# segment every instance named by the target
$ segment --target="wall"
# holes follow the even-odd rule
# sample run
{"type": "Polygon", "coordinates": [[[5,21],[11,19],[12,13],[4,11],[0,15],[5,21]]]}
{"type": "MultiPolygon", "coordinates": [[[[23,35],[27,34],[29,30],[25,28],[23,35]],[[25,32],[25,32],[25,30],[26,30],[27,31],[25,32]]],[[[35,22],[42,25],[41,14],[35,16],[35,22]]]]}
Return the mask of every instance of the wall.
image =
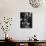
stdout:
{"type": "MultiPolygon", "coordinates": [[[[26,40],[30,38],[28,37],[32,37],[35,33],[37,35],[37,39],[42,40],[46,39],[45,36],[46,32],[45,34],[46,27],[45,29],[46,25],[45,27],[45,20],[46,22],[45,18],[46,12],[45,14],[46,10],[46,9],[44,5],[42,6],[44,7],[36,8],[31,7],[28,0],[0,0],[0,19],[5,16],[8,17],[12,17],[13,19],[12,25],[10,31],[7,32],[11,34],[9,35],[11,35],[18,40],[26,40]],[[29,29],[21,29],[20,26],[20,12],[32,12],[33,14],[33,27],[29,29]]],[[[0,35],[3,35],[1,33],[5,34],[1,31],[0,30],[0,35]]],[[[4,39],[4,37],[0,36],[0,39],[4,39]]]]}

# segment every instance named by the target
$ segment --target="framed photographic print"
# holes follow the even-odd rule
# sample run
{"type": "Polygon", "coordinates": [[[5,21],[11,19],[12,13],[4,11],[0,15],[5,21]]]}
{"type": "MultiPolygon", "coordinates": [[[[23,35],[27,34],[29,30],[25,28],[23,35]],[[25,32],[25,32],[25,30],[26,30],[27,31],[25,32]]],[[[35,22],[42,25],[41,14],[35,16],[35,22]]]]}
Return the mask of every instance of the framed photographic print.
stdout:
{"type": "Polygon", "coordinates": [[[23,28],[32,28],[32,12],[20,12],[20,27],[23,28]]]}

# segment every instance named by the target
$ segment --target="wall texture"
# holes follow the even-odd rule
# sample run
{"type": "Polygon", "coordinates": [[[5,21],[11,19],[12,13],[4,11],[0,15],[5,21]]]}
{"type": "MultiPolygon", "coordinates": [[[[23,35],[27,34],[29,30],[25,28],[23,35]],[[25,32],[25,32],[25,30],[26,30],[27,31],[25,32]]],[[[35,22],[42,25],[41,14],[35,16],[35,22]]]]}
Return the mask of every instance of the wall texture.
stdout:
{"type": "MultiPolygon", "coordinates": [[[[46,27],[46,23],[45,22],[46,22],[46,20],[45,19],[46,17],[45,16],[46,16],[46,6],[43,5],[43,7],[39,7],[39,8],[33,8],[33,7],[31,7],[31,5],[30,5],[28,0],[0,0],[0,21],[5,16],[7,17],[12,17],[14,19],[12,20],[12,25],[10,31],[7,32],[10,33],[14,38],[16,38],[17,40],[28,40],[29,39],[29,37],[32,37],[35,34],[37,35],[37,39],[42,40],[46,39],[46,33],[45,32],[46,32],[46,28],[45,28],[46,27]],[[29,29],[22,29],[20,28],[20,12],[32,12],[33,13],[33,17],[32,18],[33,18],[33,27],[29,29]]],[[[0,34],[1,36],[0,36],[0,39],[4,39],[3,35],[4,34],[3,31],[1,31],[1,29],[0,29],[0,34]],[[3,33],[3,34],[2,33],[3,33]]]]}

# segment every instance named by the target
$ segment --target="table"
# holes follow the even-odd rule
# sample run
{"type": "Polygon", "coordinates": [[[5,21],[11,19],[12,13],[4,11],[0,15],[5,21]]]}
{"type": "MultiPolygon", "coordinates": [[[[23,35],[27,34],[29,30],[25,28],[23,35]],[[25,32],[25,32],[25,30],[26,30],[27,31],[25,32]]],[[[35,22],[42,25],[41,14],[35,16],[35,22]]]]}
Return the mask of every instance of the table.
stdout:
{"type": "Polygon", "coordinates": [[[13,44],[17,46],[41,46],[39,45],[44,46],[46,46],[46,40],[43,40],[35,41],[23,40],[12,40],[14,41],[10,40],[12,41],[9,40],[9,44],[13,44]]]}
{"type": "MultiPolygon", "coordinates": [[[[16,46],[20,46],[20,44],[25,44],[23,46],[40,46],[40,45],[43,46],[44,44],[46,44],[46,40],[39,40],[39,41],[29,41],[29,40],[17,40],[17,41],[14,41],[16,43],[16,46]]],[[[45,45],[46,46],[46,45],[45,45]]]]}

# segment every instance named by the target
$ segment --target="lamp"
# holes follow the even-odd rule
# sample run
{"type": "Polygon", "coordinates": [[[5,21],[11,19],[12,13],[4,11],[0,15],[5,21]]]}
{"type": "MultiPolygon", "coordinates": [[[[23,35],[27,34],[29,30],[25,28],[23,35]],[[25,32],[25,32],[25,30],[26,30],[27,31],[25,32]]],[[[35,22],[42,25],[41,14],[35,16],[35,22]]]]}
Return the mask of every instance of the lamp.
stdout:
{"type": "Polygon", "coordinates": [[[43,0],[29,0],[30,5],[34,8],[38,8],[39,7],[43,4],[43,0]]]}

